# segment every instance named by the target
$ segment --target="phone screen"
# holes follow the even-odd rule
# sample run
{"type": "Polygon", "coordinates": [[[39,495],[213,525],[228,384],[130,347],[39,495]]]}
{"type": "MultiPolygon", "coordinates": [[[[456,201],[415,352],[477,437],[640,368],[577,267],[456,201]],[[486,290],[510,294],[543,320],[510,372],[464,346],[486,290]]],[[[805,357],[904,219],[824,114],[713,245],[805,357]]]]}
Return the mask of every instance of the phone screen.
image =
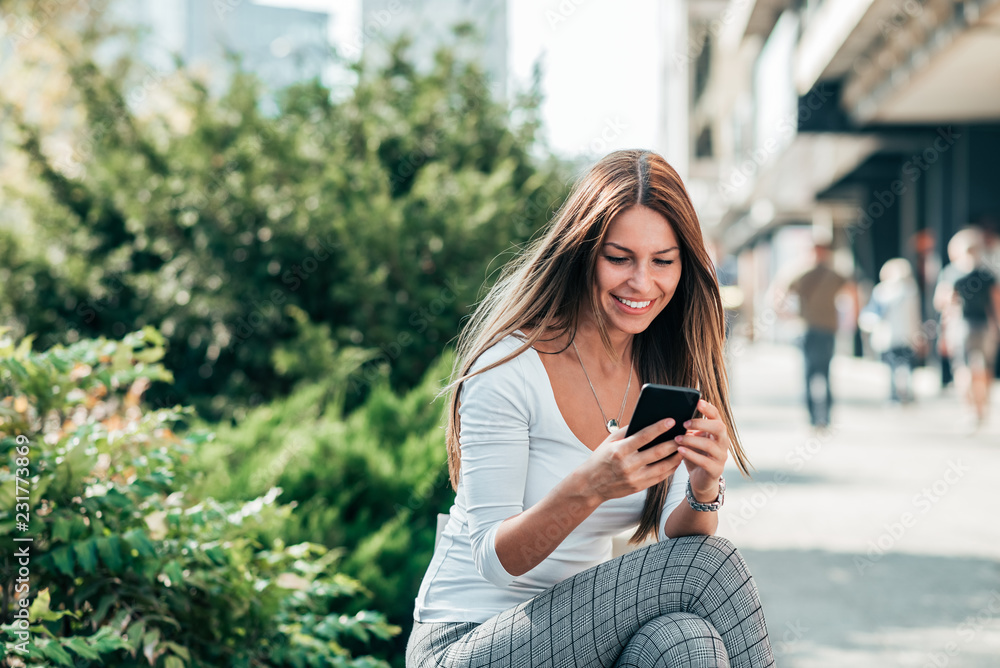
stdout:
{"type": "Polygon", "coordinates": [[[657,444],[671,440],[687,431],[682,423],[694,417],[701,394],[699,390],[691,388],[646,383],[642,386],[640,397],[628,425],[626,435],[629,436],[658,421],[667,418],[673,418],[676,424],[667,431],[647,444],[639,448],[640,451],[657,444]]]}

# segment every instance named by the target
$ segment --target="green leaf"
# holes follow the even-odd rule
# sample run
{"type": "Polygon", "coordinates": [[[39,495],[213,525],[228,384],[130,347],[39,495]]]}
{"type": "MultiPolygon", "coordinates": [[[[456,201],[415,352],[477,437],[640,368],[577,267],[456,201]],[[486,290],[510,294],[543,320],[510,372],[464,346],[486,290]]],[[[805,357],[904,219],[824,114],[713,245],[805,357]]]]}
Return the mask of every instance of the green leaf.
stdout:
{"type": "Polygon", "coordinates": [[[136,549],[141,556],[150,557],[155,557],[157,553],[155,545],[150,540],[146,533],[140,529],[133,529],[122,536],[130,547],[136,549]]]}
{"type": "Polygon", "coordinates": [[[163,571],[170,579],[172,586],[180,586],[184,580],[182,569],[178,561],[172,560],[165,565],[163,571]]]}
{"type": "Polygon", "coordinates": [[[31,351],[32,342],[35,340],[36,336],[33,334],[29,334],[23,338],[15,350],[13,356],[18,359],[23,359],[29,355],[31,351]]]}
{"type": "Polygon", "coordinates": [[[71,365],[68,361],[64,360],[57,355],[51,355],[46,358],[59,373],[68,373],[71,369],[71,365]]]}
{"type": "Polygon", "coordinates": [[[181,659],[174,655],[170,655],[165,658],[164,668],[184,668],[185,664],[181,659]]]}
{"type": "Polygon", "coordinates": [[[15,359],[4,360],[3,365],[10,369],[13,374],[22,380],[27,380],[29,377],[29,373],[22,364],[15,359]]]}
{"type": "Polygon", "coordinates": [[[74,547],[74,551],[76,555],[78,564],[85,573],[91,574],[95,572],[97,564],[97,548],[94,540],[92,539],[76,543],[74,547]]]}
{"type": "Polygon", "coordinates": [[[164,644],[175,654],[187,661],[191,660],[189,649],[172,641],[166,641],[164,644]]]}
{"type": "Polygon", "coordinates": [[[140,362],[147,364],[155,363],[162,359],[165,351],[159,347],[152,347],[141,350],[134,353],[134,357],[140,362]]]}
{"type": "Polygon", "coordinates": [[[66,576],[73,576],[74,572],[73,568],[74,562],[72,546],[68,545],[56,549],[50,552],[50,554],[57,569],[66,576]]]}
{"type": "Polygon", "coordinates": [[[126,633],[130,646],[133,651],[139,651],[146,623],[145,620],[138,620],[130,625],[127,630],[126,633]]]}
{"type": "Polygon", "coordinates": [[[31,605],[29,609],[29,619],[34,622],[41,621],[57,621],[66,616],[78,618],[80,614],[70,610],[61,610],[55,611],[51,610],[50,605],[51,600],[49,590],[50,589],[46,588],[40,591],[31,605]]]}
{"type": "Polygon", "coordinates": [[[72,524],[65,516],[61,516],[52,523],[52,543],[69,543],[69,529],[72,524]]]}
{"type": "Polygon", "coordinates": [[[58,642],[53,640],[40,647],[41,652],[48,658],[56,661],[59,665],[72,666],[73,660],[70,654],[66,652],[58,642]]]}
{"type": "Polygon", "coordinates": [[[45,498],[45,494],[53,480],[53,476],[36,476],[32,485],[32,495],[36,498],[45,498]]]}
{"type": "Polygon", "coordinates": [[[80,656],[87,659],[100,659],[100,654],[90,647],[84,639],[80,637],[74,637],[64,641],[64,645],[71,649],[80,656]]]}
{"type": "Polygon", "coordinates": [[[12,477],[10,481],[0,486],[0,508],[9,509],[15,508],[14,507],[16,492],[12,477]]]}
{"type": "Polygon", "coordinates": [[[113,533],[112,535],[100,538],[96,540],[97,549],[101,559],[107,568],[113,573],[117,573],[121,572],[123,562],[121,554],[122,550],[122,543],[120,537],[113,533]]]}
{"type": "Polygon", "coordinates": [[[132,365],[132,350],[127,346],[123,345],[119,345],[116,349],[112,357],[112,372],[118,374],[131,369],[132,365]]]}
{"type": "Polygon", "coordinates": [[[117,598],[115,595],[109,594],[102,597],[95,610],[93,617],[95,623],[100,624],[104,621],[110,608],[115,602],[117,598]]]}
{"type": "Polygon", "coordinates": [[[143,645],[143,653],[151,665],[155,665],[156,661],[156,653],[155,651],[160,639],[161,633],[159,628],[153,628],[144,635],[142,643],[143,645]]]}
{"type": "Polygon", "coordinates": [[[218,545],[205,550],[205,554],[216,564],[220,566],[225,566],[228,562],[228,555],[225,550],[221,549],[218,545]]]}

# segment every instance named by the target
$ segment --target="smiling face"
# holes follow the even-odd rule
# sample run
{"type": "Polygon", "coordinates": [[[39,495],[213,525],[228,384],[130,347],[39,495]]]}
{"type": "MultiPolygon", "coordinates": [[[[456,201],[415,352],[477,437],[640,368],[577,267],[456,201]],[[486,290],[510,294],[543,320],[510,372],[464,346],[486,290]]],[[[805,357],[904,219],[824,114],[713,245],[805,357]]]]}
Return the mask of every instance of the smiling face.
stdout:
{"type": "Polygon", "coordinates": [[[631,334],[643,332],[667,305],[673,296],[681,276],[681,254],[679,243],[672,227],[664,216],[644,206],[636,205],[616,216],[610,223],[604,245],[597,260],[595,288],[598,294],[598,300],[611,328],[631,334]]]}

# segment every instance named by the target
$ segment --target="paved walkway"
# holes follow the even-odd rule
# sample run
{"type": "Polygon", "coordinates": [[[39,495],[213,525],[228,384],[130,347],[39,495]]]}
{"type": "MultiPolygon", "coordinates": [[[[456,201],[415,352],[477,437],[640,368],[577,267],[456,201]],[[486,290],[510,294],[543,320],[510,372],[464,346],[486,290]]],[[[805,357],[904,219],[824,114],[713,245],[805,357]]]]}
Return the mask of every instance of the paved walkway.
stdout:
{"type": "Polygon", "coordinates": [[[1000,506],[997,479],[1000,474],[1000,384],[994,389],[992,422],[976,436],[964,436],[964,414],[951,392],[941,393],[934,369],[918,370],[918,402],[905,408],[887,406],[888,380],[886,368],[874,361],[837,357],[832,370],[836,403],[829,435],[813,435],[800,397],[803,383],[799,351],[793,347],[759,344],[745,349],[733,362],[733,399],[740,436],[756,470],[753,481],[742,480],[734,466],[727,474],[729,489],[719,532],[739,545],[756,577],[781,668],[872,667],[1000,667],[1000,506]]]}

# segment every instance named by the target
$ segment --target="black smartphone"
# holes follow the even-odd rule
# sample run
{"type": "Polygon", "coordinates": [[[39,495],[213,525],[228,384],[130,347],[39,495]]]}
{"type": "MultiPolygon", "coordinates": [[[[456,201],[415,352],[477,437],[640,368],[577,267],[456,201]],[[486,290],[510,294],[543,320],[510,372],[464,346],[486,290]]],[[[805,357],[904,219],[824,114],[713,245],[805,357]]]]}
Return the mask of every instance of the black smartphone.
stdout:
{"type": "Polygon", "coordinates": [[[640,451],[657,444],[671,440],[687,431],[682,423],[694,417],[701,394],[699,390],[691,388],[647,383],[642,386],[640,396],[627,429],[626,436],[630,436],[661,419],[673,418],[676,424],[664,433],[639,449],[640,451]]]}

